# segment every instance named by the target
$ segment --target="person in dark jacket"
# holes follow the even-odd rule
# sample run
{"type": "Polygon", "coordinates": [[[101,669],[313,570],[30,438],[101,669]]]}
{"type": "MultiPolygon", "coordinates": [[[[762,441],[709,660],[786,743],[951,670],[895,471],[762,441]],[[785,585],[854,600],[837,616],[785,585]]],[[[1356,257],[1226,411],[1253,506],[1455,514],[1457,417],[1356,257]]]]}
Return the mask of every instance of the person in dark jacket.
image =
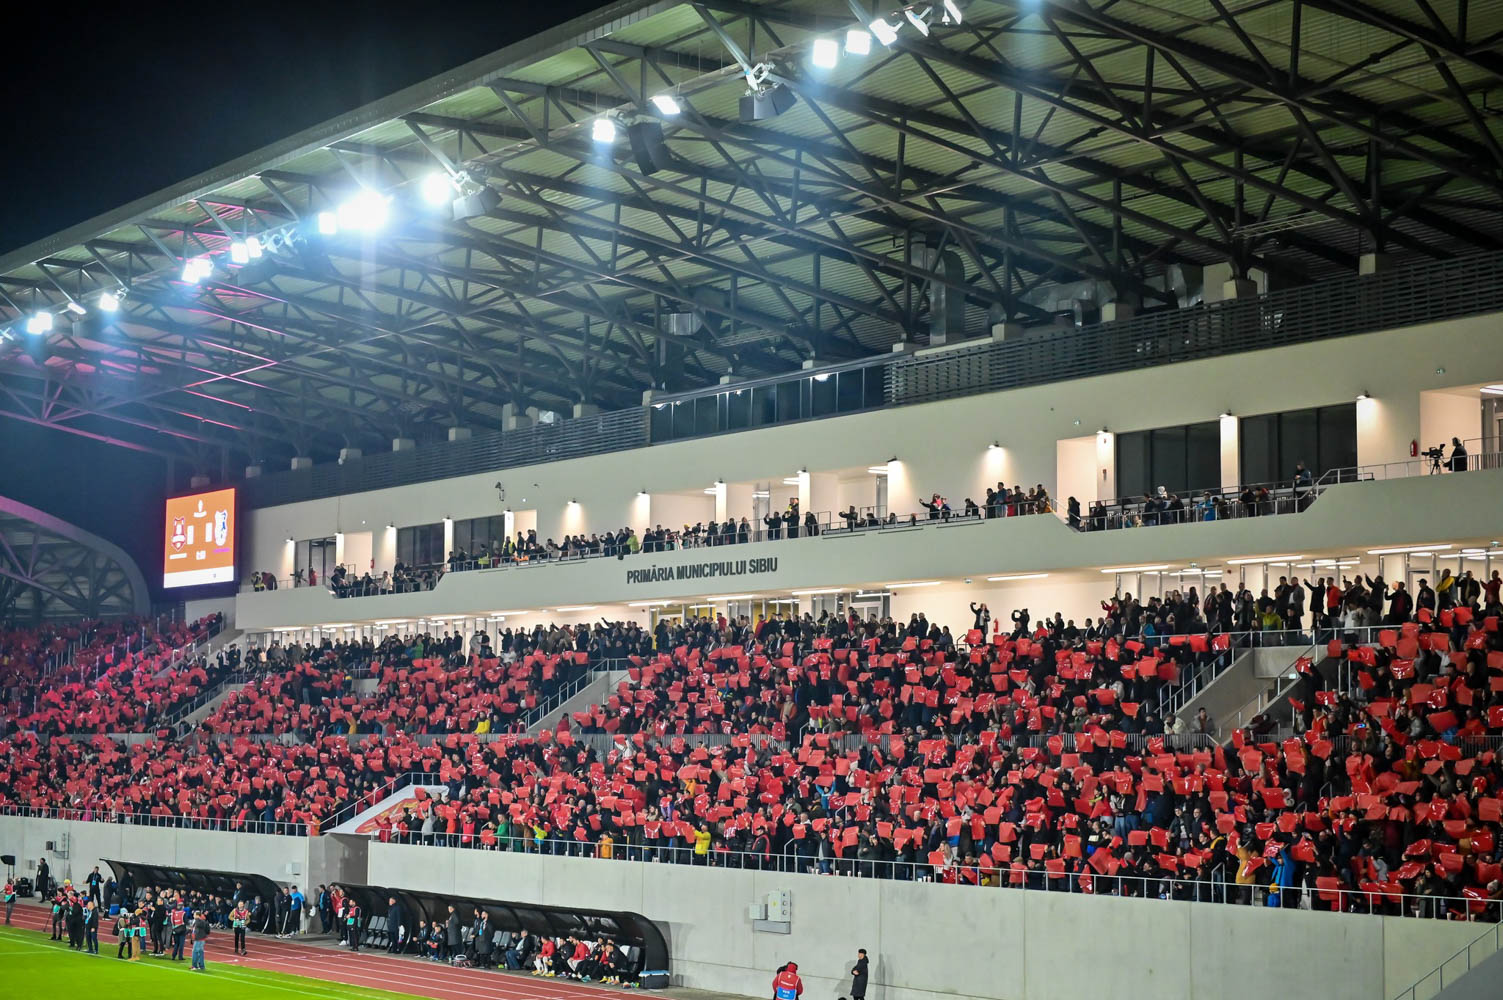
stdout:
{"type": "Polygon", "coordinates": [[[852,983],[850,993],[851,1000],[864,1000],[867,986],[869,962],[866,949],[858,949],[858,958],[852,970],[852,983]]]}
{"type": "Polygon", "coordinates": [[[450,904],[444,931],[445,935],[445,951],[443,957],[445,961],[461,953],[462,939],[462,922],[454,906],[450,904]]]}
{"type": "Polygon", "coordinates": [[[490,965],[493,945],[494,929],[488,914],[477,907],[475,911],[474,932],[475,965],[482,968],[490,965]]]}
{"type": "Polygon", "coordinates": [[[400,953],[405,945],[402,920],[403,916],[400,904],[394,896],[388,898],[388,910],[386,916],[386,925],[388,936],[387,952],[393,954],[400,953]]]}

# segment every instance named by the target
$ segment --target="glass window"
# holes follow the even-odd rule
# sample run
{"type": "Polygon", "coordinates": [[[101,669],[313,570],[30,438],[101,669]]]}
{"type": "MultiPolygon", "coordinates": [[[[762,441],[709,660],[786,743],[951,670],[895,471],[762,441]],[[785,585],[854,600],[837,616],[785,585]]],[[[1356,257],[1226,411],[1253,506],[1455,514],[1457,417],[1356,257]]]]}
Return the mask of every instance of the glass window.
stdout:
{"type": "Polygon", "coordinates": [[[444,550],[444,527],[442,522],[430,524],[398,528],[396,560],[408,566],[434,565],[443,562],[448,555],[444,550]]]}
{"type": "Polygon", "coordinates": [[[837,381],[834,375],[830,373],[825,373],[821,376],[816,376],[808,380],[811,396],[811,415],[817,417],[827,416],[836,412],[836,399],[837,381]]]}
{"type": "Polygon", "coordinates": [[[863,370],[858,370],[843,372],[837,376],[837,405],[838,411],[843,413],[856,411],[864,408],[863,393],[865,376],[863,370]]]}
{"type": "Polygon", "coordinates": [[[1189,425],[1186,429],[1186,489],[1190,491],[1219,490],[1221,486],[1221,449],[1219,420],[1189,425]]]}
{"type": "Polygon", "coordinates": [[[802,400],[803,380],[791,380],[777,385],[777,403],[776,422],[784,422],[798,420],[802,414],[802,400]]]}
{"type": "Polygon", "coordinates": [[[1318,462],[1317,410],[1305,409],[1279,414],[1279,465],[1274,480],[1293,480],[1296,463],[1302,463],[1309,469],[1316,469],[1318,462]]]}
{"type": "Polygon", "coordinates": [[[674,439],[674,435],[672,407],[665,404],[654,404],[651,410],[651,437],[653,441],[666,441],[674,439]]]}
{"type": "Polygon", "coordinates": [[[1117,494],[1123,498],[1140,497],[1150,490],[1149,432],[1130,432],[1116,435],[1117,461],[1117,494]]]}
{"type": "Polygon", "coordinates": [[[726,417],[723,425],[726,429],[737,430],[748,428],[751,424],[752,391],[744,389],[737,389],[724,394],[726,417]]]}
{"type": "Polygon", "coordinates": [[[778,398],[778,389],[776,385],[759,387],[752,390],[753,399],[752,408],[752,426],[763,426],[777,422],[778,398]]]}
{"type": "Polygon", "coordinates": [[[715,434],[718,429],[718,421],[717,417],[718,399],[717,395],[712,395],[698,398],[691,403],[686,403],[684,408],[688,409],[692,405],[695,410],[695,435],[701,435],[715,434]]]}
{"type": "Polygon", "coordinates": [[[1149,444],[1150,452],[1151,486],[1155,488],[1161,486],[1173,493],[1184,493],[1186,486],[1186,460],[1185,427],[1154,429],[1150,434],[1149,444]]]}
{"type": "Polygon", "coordinates": [[[1330,469],[1353,468],[1357,466],[1356,402],[1323,407],[1318,410],[1318,455],[1312,468],[1316,478],[1330,469]]]}
{"type": "Polygon", "coordinates": [[[1239,422],[1240,438],[1239,452],[1242,484],[1247,485],[1272,482],[1278,478],[1278,415],[1269,414],[1242,418],[1239,422]]]}

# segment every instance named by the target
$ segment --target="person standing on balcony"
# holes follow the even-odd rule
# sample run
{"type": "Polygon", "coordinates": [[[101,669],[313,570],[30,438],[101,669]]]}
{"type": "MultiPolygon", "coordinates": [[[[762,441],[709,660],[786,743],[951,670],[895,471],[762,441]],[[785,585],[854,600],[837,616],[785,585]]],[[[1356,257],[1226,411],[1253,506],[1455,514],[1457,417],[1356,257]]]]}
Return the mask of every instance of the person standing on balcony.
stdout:
{"type": "Polygon", "coordinates": [[[1468,453],[1459,438],[1453,437],[1451,442],[1452,446],[1452,453],[1447,462],[1447,469],[1452,472],[1463,472],[1468,470],[1468,453]]]}

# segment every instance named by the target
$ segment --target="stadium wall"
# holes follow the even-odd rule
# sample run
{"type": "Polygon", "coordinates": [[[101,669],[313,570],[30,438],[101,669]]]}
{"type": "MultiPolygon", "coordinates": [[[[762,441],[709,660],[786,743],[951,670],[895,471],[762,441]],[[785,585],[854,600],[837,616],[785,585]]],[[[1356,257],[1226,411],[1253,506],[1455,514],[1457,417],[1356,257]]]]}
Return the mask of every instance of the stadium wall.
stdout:
{"type": "Polygon", "coordinates": [[[79,883],[97,864],[108,875],[103,859],[127,860],[146,863],[259,874],[281,883],[308,884],[309,838],[205,831],[120,824],[0,816],[0,854],[16,854],[19,873],[34,878],[38,858],[46,857],[54,879],[70,878],[79,883]]]}
{"type": "Polygon", "coordinates": [[[963,1000],[1051,1000],[1058,997],[1266,1000],[1272,993],[1356,1000],[1395,996],[1467,944],[1478,932],[1475,924],[1032,892],[539,856],[372,844],[369,855],[371,884],[529,902],[555,902],[638,911],[666,926],[676,986],[766,997],[773,973],[784,961],[797,961],[809,996],[836,997],[849,993],[848,970],[857,948],[867,947],[872,961],[870,1000],[929,1000],[941,994],[963,1000]],[[752,932],[746,907],[776,889],[791,891],[791,934],[752,932]]]}
{"type": "MultiPolygon", "coordinates": [[[[898,457],[889,482],[889,510],[918,510],[917,498],[938,490],[958,503],[968,495],[980,499],[989,483],[1043,483],[1058,497],[1064,484],[1085,503],[1087,477],[1103,498],[1115,494],[1111,448],[1098,449],[1095,465],[1062,475],[1059,463],[1090,460],[1079,440],[1104,427],[1115,433],[1213,420],[1226,411],[1243,416],[1347,402],[1364,392],[1371,396],[1358,407],[1358,457],[1363,465],[1405,460],[1411,439],[1431,445],[1454,434],[1468,438],[1477,418],[1461,419],[1464,406],[1432,398],[1422,407],[1422,393],[1503,380],[1503,352],[1496,350],[1503,314],[1489,315],[925,404],[765,428],[609,454],[249,511],[245,569],[292,574],[290,537],[304,539],[346,534],[346,551],[369,554],[378,574],[395,559],[385,524],[404,526],[500,514],[506,506],[518,511],[518,524],[534,515],[539,536],[559,538],[571,524],[592,532],[624,525],[675,524],[713,517],[713,500],[701,492],[719,478],[730,484],[766,483],[780,508],[792,490],[782,482],[803,467],[811,472],[804,509],[823,511],[873,502],[873,483],[865,468],[898,457]],[[504,482],[508,499],[499,503],[493,483],[504,482]]],[[[729,514],[749,514],[749,491],[728,489],[729,514]]]]}

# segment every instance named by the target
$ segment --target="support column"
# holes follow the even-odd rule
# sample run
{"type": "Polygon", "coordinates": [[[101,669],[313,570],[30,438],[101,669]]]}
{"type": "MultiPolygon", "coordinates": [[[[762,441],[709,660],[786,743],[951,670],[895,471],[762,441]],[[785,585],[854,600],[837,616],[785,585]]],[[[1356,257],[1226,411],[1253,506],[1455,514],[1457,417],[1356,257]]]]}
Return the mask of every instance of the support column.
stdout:
{"type": "Polygon", "coordinates": [[[1221,485],[1223,489],[1240,489],[1240,419],[1235,415],[1223,414],[1220,419],[1220,455],[1221,485]]]}
{"type": "Polygon", "coordinates": [[[472,439],[472,432],[471,428],[462,426],[456,426],[448,429],[447,436],[449,442],[466,441],[472,439]]]}
{"type": "Polygon", "coordinates": [[[338,461],[341,466],[351,461],[360,459],[363,455],[362,449],[345,447],[340,450],[338,461]]]}
{"type": "Polygon", "coordinates": [[[391,448],[392,452],[405,452],[415,450],[416,446],[415,439],[403,437],[393,438],[391,448]]]}
{"type": "Polygon", "coordinates": [[[1362,276],[1371,275],[1390,270],[1392,266],[1392,259],[1390,255],[1382,253],[1366,253],[1360,255],[1358,273],[1362,276]]]}
{"type": "Polygon", "coordinates": [[[502,423],[504,431],[516,431],[526,429],[532,425],[532,419],[514,403],[507,403],[502,405],[502,423]]]}
{"type": "Polygon", "coordinates": [[[312,457],[302,456],[298,456],[291,459],[290,468],[294,471],[311,469],[313,462],[312,457]]]}
{"type": "Polygon", "coordinates": [[[264,469],[262,465],[258,463],[245,466],[244,478],[248,480],[258,478],[263,475],[264,469]]]}
{"type": "Polygon", "coordinates": [[[1015,338],[1022,335],[1025,329],[1022,324],[1012,322],[994,323],[990,329],[992,341],[1002,341],[1015,338]]]}
{"type": "Polygon", "coordinates": [[[575,403],[573,407],[573,417],[577,419],[580,418],[598,415],[601,411],[597,404],[583,403],[575,403]]]}

